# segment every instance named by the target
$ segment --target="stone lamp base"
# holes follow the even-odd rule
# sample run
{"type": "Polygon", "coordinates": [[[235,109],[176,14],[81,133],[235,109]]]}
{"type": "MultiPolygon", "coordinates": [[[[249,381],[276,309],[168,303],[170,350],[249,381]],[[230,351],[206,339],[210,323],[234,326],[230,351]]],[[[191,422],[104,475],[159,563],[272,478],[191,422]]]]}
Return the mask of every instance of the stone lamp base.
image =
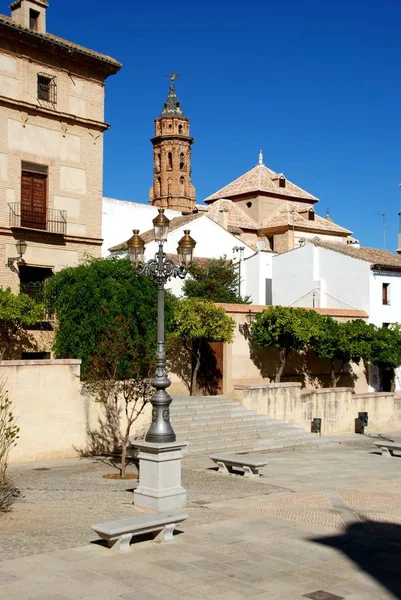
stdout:
{"type": "Polygon", "coordinates": [[[146,508],[151,508],[157,511],[163,511],[180,508],[186,506],[186,492],[181,483],[181,470],[182,450],[187,447],[187,442],[153,443],[142,441],[134,441],[133,446],[139,449],[139,483],[134,492],[134,505],[146,508]]]}

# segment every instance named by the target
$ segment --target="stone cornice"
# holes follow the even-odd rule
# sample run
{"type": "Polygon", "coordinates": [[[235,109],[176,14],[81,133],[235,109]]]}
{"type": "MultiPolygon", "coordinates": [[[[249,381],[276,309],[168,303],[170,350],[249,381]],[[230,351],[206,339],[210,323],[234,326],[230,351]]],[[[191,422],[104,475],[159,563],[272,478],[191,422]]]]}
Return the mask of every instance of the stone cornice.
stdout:
{"type": "Polygon", "coordinates": [[[0,105],[7,106],[21,110],[42,115],[57,121],[63,121],[74,124],[78,124],[83,126],[88,127],[102,131],[106,131],[111,126],[107,123],[98,121],[97,120],[87,119],[62,112],[56,111],[24,101],[12,99],[4,96],[0,96],[0,105]]]}

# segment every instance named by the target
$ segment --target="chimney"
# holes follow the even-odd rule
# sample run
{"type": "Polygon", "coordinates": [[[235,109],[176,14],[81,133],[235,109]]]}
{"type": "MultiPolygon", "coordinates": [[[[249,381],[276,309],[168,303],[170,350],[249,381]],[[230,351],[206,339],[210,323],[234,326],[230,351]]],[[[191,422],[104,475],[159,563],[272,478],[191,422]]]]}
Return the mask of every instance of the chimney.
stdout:
{"type": "Polygon", "coordinates": [[[221,208],[219,211],[219,223],[223,228],[227,230],[228,228],[228,209],[226,208],[221,208]]]}
{"type": "Polygon", "coordinates": [[[34,32],[43,34],[46,33],[46,10],[49,6],[47,0],[15,0],[10,6],[12,20],[17,24],[34,32]]]}
{"type": "Polygon", "coordinates": [[[401,255],[401,211],[399,214],[398,212],[399,218],[399,227],[398,242],[398,246],[397,253],[401,255]]]}

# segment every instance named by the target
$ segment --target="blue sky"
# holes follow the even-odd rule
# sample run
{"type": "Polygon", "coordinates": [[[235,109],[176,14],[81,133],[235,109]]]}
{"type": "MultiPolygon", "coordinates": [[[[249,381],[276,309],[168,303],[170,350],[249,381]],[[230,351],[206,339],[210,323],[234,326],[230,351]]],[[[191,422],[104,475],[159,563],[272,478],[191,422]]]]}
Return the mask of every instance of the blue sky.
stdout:
{"type": "Polygon", "coordinates": [[[105,137],[104,195],[147,203],[149,188],[152,182],[152,151],[153,119],[159,115],[168,90],[167,74],[172,71],[180,73],[177,92],[185,113],[191,120],[191,131],[194,139],[192,170],[198,202],[257,164],[259,148],[263,150],[265,164],[318,197],[317,211],[324,217],[327,206],[334,221],[352,230],[364,245],[383,247],[383,229],[381,217],[374,213],[387,213],[387,249],[396,249],[401,193],[401,66],[400,0],[362,0],[327,2],[312,0],[296,0],[235,2],[226,0],[179,2],[155,0],[148,2],[89,0],[50,1],[48,12],[48,31],[113,56],[125,64],[122,71],[107,81],[106,100],[106,118],[112,127],[105,137]]]}

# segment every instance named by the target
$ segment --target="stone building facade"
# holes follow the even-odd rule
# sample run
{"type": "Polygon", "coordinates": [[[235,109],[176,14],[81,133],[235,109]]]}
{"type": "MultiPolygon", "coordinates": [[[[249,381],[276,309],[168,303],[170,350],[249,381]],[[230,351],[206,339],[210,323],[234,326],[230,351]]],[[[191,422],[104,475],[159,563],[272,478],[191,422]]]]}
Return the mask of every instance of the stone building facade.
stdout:
{"type": "Polygon", "coordinates": [[[0,274],[2,287],[10,287],[16,293],[18,289],[29,290],[30,284],[39,283],[61,268],[78,264],[86,254],[100,257],[102,240],[102,198],[103,134],[109,127],[104,121],[104,91],[106,78],[118,72],[121,66],[116,60],[47,33],[46,28],[46,13],[48,6],[47,0],[18,0],[11,5],[11,18],[0,14],[0,274]],[[22,239],[26,242],[26,251],[21,260],[12,260],[17,256],[16,241],[22,239]]]}
{"type": "Polygon", "coordinates": [[[191,146],[194,140],[190,135],[190,122],[184,115],[176,94],[174,82],[178,76],[176,73],[169,76],[171,81],[168,95],[159,118],[155,119],[155,136],[152,140],[154,161],[153,176],[153,184],[150,189],[149,202],[152,206],[156,206],[178,211],[187,214],[191,213],[195,207],[195,189],[191,182],[191,146]]]}

